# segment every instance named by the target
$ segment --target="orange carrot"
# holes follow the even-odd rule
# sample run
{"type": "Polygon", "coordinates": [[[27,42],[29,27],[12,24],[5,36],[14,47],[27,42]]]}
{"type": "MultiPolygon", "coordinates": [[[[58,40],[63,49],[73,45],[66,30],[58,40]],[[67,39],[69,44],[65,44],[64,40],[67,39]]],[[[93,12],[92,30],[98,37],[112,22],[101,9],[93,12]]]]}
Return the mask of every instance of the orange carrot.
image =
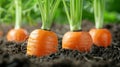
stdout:
{"type": "Polygon", "coordinates": [[[60,0],[54,0],[56,1],[52,0],[37,0],[39,8],[40,8],[40,11],[42,19],[42,25],[41,29],[37,29],[33,31],[30,35],[28,39],[27,48],[27,55],[31,55],[39,57],[45,56],[56,52],[57,50],[58,44],[58,40],[57,36],[54,32],[50,31],[51,25],[52,25],[52,21],[54,17],[54,15],[59,3],[60,3],[60,0]]]}
{"type": "Polygon", "coordinates": [[[104,0],[94,0],[94,9],[95,21],[95,25],[96,29],[92,29],[88,32],[91,34],[93,41],[94,44],[98,46],[106,47],[110,46],[112,40],[112,36],[110,31],[107,29],[103,29],[103,24],[104,20],[103,22],[104,18],[104,0]]]}
{"type": "Polygon", "coordinates": [[[54,32],[40,29],[36,29],[38,30],[34,30],[30,35],[28,40],[27,49],[27,54],[29,55],[33,55],[38,57],[43,56],[50,55],[48,54],[55,53],[57,50],[58,44],[58,40],[57,36],[54,32]]]}
{"type": "Polygon", "coordinates": [[[90,51],[91,47],[93,43],[90,35],[88,32],[86,32],[80,31],[82,32],[78,31],[80,32],[67,32],[63,37],[62,44],[62,48],[68,49],[77,50],[84,52],[85,52],[88,51],[86,52],[90,51]]]}
{"type": "Polygon", "coordinates": [[[100,46],[106,47],[110,46],[112,40],[112,36],[109,30],[107,29],[91,29],[90,32],[89,32],[92,37],[93,41],[95,45],[100,46]]]}
{"type": "Polygon", "coordinates": [[[27,39],[28,35],[27,31],[24,29],[20,28],[21,24],[22,14],[22,6],[21,8],[22,4],[21,0],[14,0],[15,2],[16,9],[15,7],[16,11],[14,12],[16,12],[15,16],[16,14],[15,18],[16,22],[15,23],[15,28],[10,30],[7,35],[7,40],[10,41],[19,42],[23,42],[27,39]]]}
{"type": "Polygon", "coordinates": [[[8,32],[7,36],[7,40],[10,41],[19,42],[23,42],[28,38],[28,34],[26,30],[24,29],[20,29],[22,28],[18,29],[13,29],[8,32]]]}
{"type": "Polygon", "coordinates": [[[67,5],[65,1],[66,0],[62,0],[65,8],[66,13],[70,26],[70,32],[65,33],[65,35],[63,37],[62,44],[62,48],[65,49],[77,50],[83,52],[89,52],[92,46],[93,42],[91,37],[89,33],[88,32],[80,31],[78,30],[82,30],[81,26],[82,20],[82,10],[83,0],[70,0],[70,11],[68,11],[67,5]]]}
{"type": "Polygon", "coordinates": [[[0,32],[0,37],[4,36],[3,35],[3,32],[1,30],[0,32]]]}

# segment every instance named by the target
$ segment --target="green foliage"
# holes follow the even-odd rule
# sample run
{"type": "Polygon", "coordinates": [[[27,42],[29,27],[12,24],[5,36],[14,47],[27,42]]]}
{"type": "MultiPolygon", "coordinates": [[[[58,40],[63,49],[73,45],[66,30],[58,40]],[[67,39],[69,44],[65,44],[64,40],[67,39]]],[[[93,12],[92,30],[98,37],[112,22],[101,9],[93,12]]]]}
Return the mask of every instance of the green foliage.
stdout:
{"type": "MultiPolygon", "coordinates": [[[[40,15],[39,9],[38,11],[38,6],[36,0],[22,0],[22,22],[28,23],[31,24],[38,22],[42,21],[41,20],[40,15]]],[[[1,22],[10,23],[15,22],[15,7],[14,0],[0,0],[0,24],[1,22]]],[[[105,0],[106,3],[105,4],[106,9],[105,10],[104,17],[104,21],[107,23],[114,22],[118,22],[119,24],[120,20],[120,8],[119,6],[120,0],[105,0]]],[[[86,19],[91,21],[94,22],[93,6],[93,0],[82,0],[84,1],[83,12],[83,19],[86,19]]],[[[55,16],[55,20],[53,21],[56,21],[60,23],[64,23],[68,21],[67,20],[64,8],[63,7],[63,3],[61,2],[59,7],[56,12],[55,16]]],[[[65,0],[68,1],[70,0],[65,0]]]]}
{"type": "Polygon", "coordinates": [[[70,0],[69,5],[68,7],[67,4],[69,3],[64,0],[62,0],[65,10],[68,21],[70,25],[70,30],[73,31],[77,30],[81,30],[82,14],[82,12],[83,0],[70,0]]]}
{"type": "Polygon", "coordinates": [[[11,4],[13,4],[13,1],[9,0],[7,0],[7,3],[6,0],[0,0],[0,22],[4,22],[11,21],[12,18],[13,20],[12,16],[14,15],[13,9],[15,9],[12,7],[15,7],[11,4]]]}
{"type": "MultiPolygon", "coordinates": [[[[119,6],[120,0],[105,0],[105,6],[104,19],[105,23],[114,23],[112,22],[116,23],[119,23],[120,21],[120,7],[119,6]]],[[[87,19],[93,22],[94,22],[94,18],[93,7],[93,0],[84,0],[84,4],[83,15],[83,19],[87,19]]]]}
{"type": "MultiPolygon", "coordinates": [[[[40,16],[40,12],[39,14],[36,0],[28,0],[30,1],[26,0],[22,0],[22,18],[23,22],[27,22],[32,23],[36,21],[39,17],[37,16],[40,16]]],[[[0,22],[4,22],[8,23],[15,22],[15,5],[14,0],[0,0],[0,22]]]]}
{"type": "Polygon", "coordinates": [[[42,21],[42,27],[41,28],[43,29],[50,30],[54,17],[57,9],[61,1],[59,0],[54,0],[56,1],[52,0],[37,0],[38,6],[39,6],[39,10],[41,15],[42,21]]]}

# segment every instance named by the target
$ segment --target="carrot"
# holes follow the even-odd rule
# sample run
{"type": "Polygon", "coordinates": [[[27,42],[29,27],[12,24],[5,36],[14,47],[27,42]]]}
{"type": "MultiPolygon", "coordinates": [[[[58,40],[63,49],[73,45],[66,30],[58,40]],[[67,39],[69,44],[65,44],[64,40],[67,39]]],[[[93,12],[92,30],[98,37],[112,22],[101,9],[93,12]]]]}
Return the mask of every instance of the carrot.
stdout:
{"type": "Polygon", "coordinates": [[[20,29],[22,28],[18,29],[12,29],[8,32],[7,36],[7,40],[10,41],[19,42],[23,42],[27,39],[28,35],[27,31],[24,29],[20,29]]]}
{"type": "Polygon", "coordinates": [[[0,37],[4,36],[3,35],[3,32],[1,30],[0,32],[0,37]]]}
{"type": "Polygon", "coordinates": [[[110,46],[112,39],[112,37],[110,31],[107,29],[91,29],[89,33],[91,34],[94,44],[98,46],[102,46],[105,47],[110,46]]]}
{"type": "Polygon", "coordinates": [[[95,22],[96,23],[95,26],[96,28],[95,29],[91,29],[89,32],[92,37],[94,44],[98,46],[106,47],[110,46],[112,40],[112,36],[110,31],[107,29],[103,29],[103,21],[104,17],[103,19],[104,9],[104,0],[94,0],[94,8],[95,22]]]}
{"type": "Polygon", "coordinates": [[[37,57],[42,56],[44,56],[49,54],[54,53],[57,51],[58,44],[58,40],[56,39],[58,39],[56,34],[54,32],[40,29],[36,29],[38,30],[34,30],[30,35],[28,40],[27,53],[27,54],[32,55],[39,56],[37,57]]]}
{"type": "Polygon", "coordinates": [[[65,33],[62,40],[62,48],[64,49],[77,50],[83,52],[89,52],[91,48],[93,43],[92,40],[92,39],[89,33],[84,31],[79,31],[83,28],[81,28],[81,24],[82,20],[81,22],[82,18],[82,8],[83,0],[70,0],[70,13],[69,13],[65,0],[62,0],[65,8],[66,13],[70,26],[70,32],[65,33]]]}
{"type": "Polygon", "coordinates": [[[22,9],[21,4],[21,0],[15,0],[16,12],[16,17],[15,28],[10,30],[7,35],[7,40],[10,41],[19,42],[23,42],[27,39],[28,35],[27,31],[24,29],[20,28],[21,16],[22,18],[21,14],[22,16],[22,9]]]}
{"type": "Polygon", "coordinates": [[[93,42],[92,41],[90,34],[87,32],[67,32],[63,37],[63,38],[62,42],[63,40],[62,45],[63,43],[62,47],[66,49],[78,50],[83,52],[86,51],[90,51],[90,49],[92,45],[93,42]]]}
{"type": "Polygon", "coordinates": [[[41,29],[37,29],[33,31],[30,35],[28,39],[27,48],[27,55],[31,55],[39,57],[45,56],[53,53],[57,52],[58,43],[58,39],[56,33],[55,33],[51,31],[50,30],[52,22],[52,21],[54,17],[55,12],[60,2],[60,0],[54,0],[56,1],[52,0],[37,0],[39,7],[42,19],[42,25],[41,29]]]}

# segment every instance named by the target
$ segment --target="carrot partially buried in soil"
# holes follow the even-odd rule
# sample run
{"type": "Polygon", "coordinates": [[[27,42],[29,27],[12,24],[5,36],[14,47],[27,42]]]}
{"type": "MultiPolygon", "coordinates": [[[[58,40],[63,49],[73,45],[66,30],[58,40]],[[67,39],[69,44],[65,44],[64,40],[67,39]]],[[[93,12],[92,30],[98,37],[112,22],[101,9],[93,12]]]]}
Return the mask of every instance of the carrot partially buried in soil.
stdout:
{"type": "Polygon", "coordinates": [[[95,45],[100,46],[106,47],[110,45],[112,40],[112,37],[110,31],[107,29],[91,29],[89,33],[91,34],[93,41],[95,45]]]}
{"type": "Polygon", "coordinates": [[[3,31],[0,31],[0,37],[4,36],[3,35],[3,31]]]}
{"type": "Polygon", "coordinates": [[[70,0],[70,13],[69,13],[65,0],[62,0],[64,5],[67,17],[70,24],[70,30],[72,31],[65,33],[64,37],[63,35],[62,46],[63,49],[77,50],[81,52],[89,52],[92,46],[93,42],[91,37],[89,33],[84,31],[80,31],[81,29],[82,11],[83,0],[70,0]]]}
{"type": "Polygon", "coordinates": [[[7,35],[7,40],[10,41],[19,42],[23,42],[27,39],[28,35],[27,31],[24,29],[20,28],[21,19],[22,11],[21,7],[22,9],[21,4],[21,0],[13,0],[15,1],[16,11],[16,17],[15,28],[10,30],[7,35]]]}
{"type": "Polygon", "coordinates": [[[89,32],[92,37],[94,44],[98,46],[106,47],[110,46],[112,40],[112,36],[110,31],[107,29],[103,29],[103,21],[104,17],[103,19],[104,9],[104,0],[94,0],[94,8],[95,22],[96,23],[95,26],[96,28],[95,29],[91,29],[89,32]]]}
{"type": "Polygon", "coordinates": [[[58,44],[58,40],[57,36],[54,32],[40,29],[36,29],[38,30],[34,30],[30,35],[28,40],[27,49],[27,54],[30,55],[34,55],[40,57],[40,56],[44,56],[49,54],[54,53],[57,51],[58,44]]]}
{"type": "Polygon", "coordinates": [[[58,39],[56,33],[55,33],[51,31],[50,30],[52,23],[52,21],[54,17],[55,12],[60,2],[60,0],[54,0],[56,1],[52,0],[37,0],[38,2],[38,6],[39,4],[40,11],[42,18],[42,25],[41,29],[37,29],[33,31],[30,35],[28,39],[27,48],[27,55],[31,55],[39,57],[45,56],[53,53],[57,52],[58,43],[58,39]]]}
{"type": "Polygon", "coordinates": [[[90,34],[88,32],[80,31],[78,32],[68,32],[63,36],[63,40],[61,41],[63,41],[62,46],[62,48],[69,49],[82,51],[82,52],[86,51],[90,51],[92,44],[93,44],[92,41],[90,34]]]}
{"type": "Polygon", "coordinates": [[[8,32],[7,36],[7,40],[10,41],[19,42],[23,42],[28,38],[28,34],[26,30],[21,28],[19,29],[12,29],[8,32]]]}

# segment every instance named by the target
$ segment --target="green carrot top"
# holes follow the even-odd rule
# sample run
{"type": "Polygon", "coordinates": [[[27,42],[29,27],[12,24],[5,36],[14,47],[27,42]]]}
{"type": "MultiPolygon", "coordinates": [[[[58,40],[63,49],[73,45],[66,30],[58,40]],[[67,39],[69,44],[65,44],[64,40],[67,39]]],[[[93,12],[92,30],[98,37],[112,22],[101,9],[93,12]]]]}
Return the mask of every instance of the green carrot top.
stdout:
{"type": "Polygon", "coordinates": [[[93,4],[94,2],[94,11],[95,23],[95,27],[98,28],[102,28],[103,27],[104,17],[104,0],[94,0],[93,4]]]}
{"type": "Polygon", "coordinates": [[[16,12],[15,10],[16,14],[16,18],[14,19],[16,19],[15,24],[15,29],[16,29],[20,28],[21,24],[22,14],[22,9],[21,4],[22,4],[21,0],[14,0],[15,4],[15,6],[16,12]]]}
{"type": "Polygon", "coordinates": [[[39,7],[42,19],[42,27],[41,28],[43,29],[50,30],[51,24],[52,26],[52,21],[53,21],[56,9],[57,9],[60,2],[60,0],[37,0],[38,2],[39,7]]]}
{"type": "Polygon", "coordinates": [[[70,7],[70,11],[67,9],[69,9],[67,6],[67,2],[64,1],[66,0],[62,0],[64,5],[66,14],[70,25],[70,30],[72,31],[81,30],[82,16],[82,10],[83,0],[70,0],[69,6],[70,4],[69,8],[70,7]]]}

